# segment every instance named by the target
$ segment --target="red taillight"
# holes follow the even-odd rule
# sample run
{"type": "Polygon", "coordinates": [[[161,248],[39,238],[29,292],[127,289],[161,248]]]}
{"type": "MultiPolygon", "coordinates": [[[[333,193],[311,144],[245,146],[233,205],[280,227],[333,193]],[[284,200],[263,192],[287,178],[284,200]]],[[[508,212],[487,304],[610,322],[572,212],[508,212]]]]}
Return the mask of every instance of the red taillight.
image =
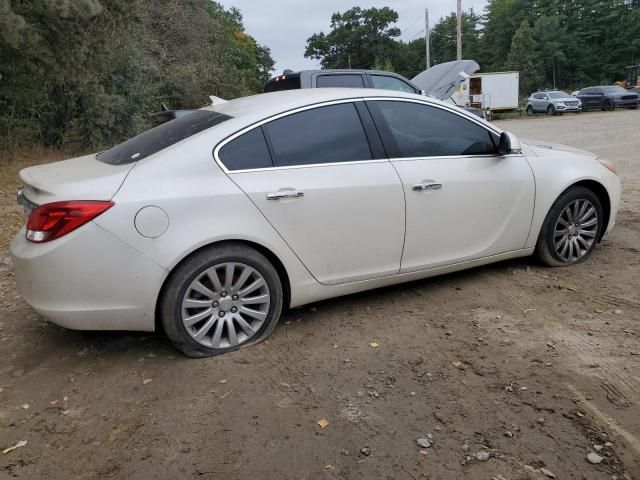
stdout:
{"type": "Polygon", "coordinates": [[[63,236],[93,219],[114,205],[112,201],[62,201],[42,205],[31,211],[27,223],[27,229],[26,238],[35,243],[43,243],[63,236]]]}

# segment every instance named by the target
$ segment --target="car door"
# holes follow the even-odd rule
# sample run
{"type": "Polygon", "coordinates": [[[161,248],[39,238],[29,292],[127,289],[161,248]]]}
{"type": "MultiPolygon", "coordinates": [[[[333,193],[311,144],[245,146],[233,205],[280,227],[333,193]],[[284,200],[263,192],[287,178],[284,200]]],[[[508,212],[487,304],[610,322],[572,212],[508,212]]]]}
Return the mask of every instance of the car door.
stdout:
{"type": "Polygon", "coordinates": [[[520,153],[500,156],[496,153],[498,134],[481,122],[443,106],[408,100],[381,100],[369,99],[368,103],[381,133],[385,146],[404,186],[406,201],[406,234],[400,272],[409,272],[487,257],[524,248],[529,232],[533,211],[535,192],[534,177],[527,161],[520,153]]]}
{"type": "Polygon", "coordinates": [[[336,284],[374,278],[398,273],[404,237],[404,195],[402,186],[394,168],[386,157],[379,137],[363,101],[349,101],[305,108],[287,113],[240,132],[215,149],[214,154],[229,176],[249,197],[318,281],[325,284],[336,284]]]}

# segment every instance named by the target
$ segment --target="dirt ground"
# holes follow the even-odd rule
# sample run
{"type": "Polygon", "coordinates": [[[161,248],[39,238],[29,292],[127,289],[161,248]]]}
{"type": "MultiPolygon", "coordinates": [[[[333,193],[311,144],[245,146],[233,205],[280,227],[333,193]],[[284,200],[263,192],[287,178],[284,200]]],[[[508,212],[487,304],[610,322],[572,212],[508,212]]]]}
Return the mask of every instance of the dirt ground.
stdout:
{"type": "Polygon", "coordinates": [[[162,336],[153,334],[76,332],[50,325],[29,309],[16,290],[6,244],[24,219],[15,204],[16,171],[23,166],[60,157],[61,153],[35,152],[4,160],[0,172],[0,450],[26,440],[26,445],[0,456],[0,478],[47,479],[444,479],[640,479],[640,137],[638,133],[640,110],[507,120],[498,124],[520,136],[574,145],[615,161],[623,178],[624,194],[616,228],[586,263],[567,269],[542,268],[531,259],[505,262],[464,272],[328,301],[288,312],[268,342],[218,358],[191,361],[176,353],[162,336]],[[597,466],[585,459],[591,451],[604,458],[597,466]],[[433,446],[421,449],[415,440],[426,437],[433,446]]]}

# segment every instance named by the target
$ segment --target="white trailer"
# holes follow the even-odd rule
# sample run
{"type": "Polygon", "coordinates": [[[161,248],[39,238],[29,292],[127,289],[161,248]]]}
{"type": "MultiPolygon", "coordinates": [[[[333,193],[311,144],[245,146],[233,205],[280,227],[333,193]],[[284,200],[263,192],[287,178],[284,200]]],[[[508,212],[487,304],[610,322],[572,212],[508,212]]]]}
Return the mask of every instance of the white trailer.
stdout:
{"type": "Polygon", "coordinates": [[[473,74],[462,83],[456,90],[452,97],[455,102],[459,105],[469,105],[490,112],[516,110],[519,105],[519,72],[514,71],[504,72],[480,73],[473,74]]]}

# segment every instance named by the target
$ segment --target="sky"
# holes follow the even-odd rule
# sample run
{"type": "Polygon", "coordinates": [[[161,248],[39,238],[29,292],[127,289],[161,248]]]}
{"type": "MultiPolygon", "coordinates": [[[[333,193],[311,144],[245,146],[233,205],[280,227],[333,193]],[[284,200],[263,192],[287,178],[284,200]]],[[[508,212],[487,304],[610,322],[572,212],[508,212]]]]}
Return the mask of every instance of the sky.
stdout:
{"type": "MultiPolygon", "coordinates": [[[[235,6],[242,12],[246,32],[255,38],[260,44],[268,46],[276,63],[276,72],[281,73],[284,68],[295,70],[320,67],[317,61],[303,58],[307,38],[314,33],[329,32],[331,15],[336,12],[343,12],[357,5],[363,8],[388,6],[400,14],[397,25],[402,31],[401,39],[408,41],[424,35],[424,9],[428,7],[431,27],[441,16],[445,16],[456,10],[456,0],[389,0],[385,1],[357,0],[349,1],[334,0],[218,0],[227,8],[235,6]]],[[[463,11],[472,8],[481,14],[488,0],[462,0],[463,11]]]]}

